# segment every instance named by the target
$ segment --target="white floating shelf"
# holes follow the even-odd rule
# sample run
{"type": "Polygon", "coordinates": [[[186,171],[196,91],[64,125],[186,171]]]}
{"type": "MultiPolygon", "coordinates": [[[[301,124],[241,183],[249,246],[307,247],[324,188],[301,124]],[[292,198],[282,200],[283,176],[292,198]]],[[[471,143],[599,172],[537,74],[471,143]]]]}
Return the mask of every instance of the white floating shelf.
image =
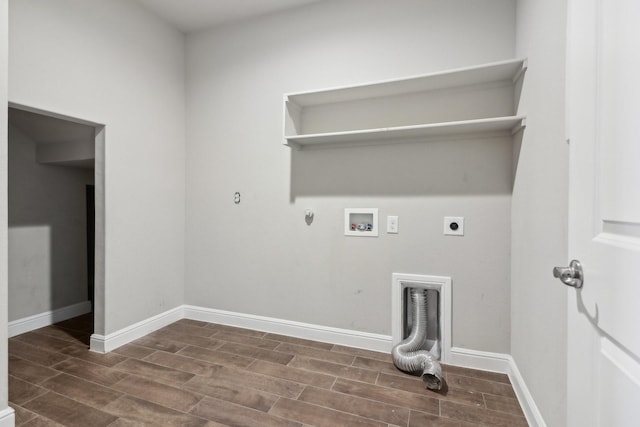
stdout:
{"type": "Polygon", "coordinates": [[[351,86],[333,88],[316,91],[303,92],[287,95],[288,100],[301,107],[343,102],[429,91],[501,81],[515,82],[526,69],[527,65],[525,59],[516,59],[469,67],[461,68],[410,77],[351,86]]]}
{"type": "Polygon", "coordinates": [[[284,95],[284,136],[286,145],[299,148],[314,146],[388,141],[392,143],[401,140],[460,135],[515,132],[524,126],[524,117],[516,115],[517,85],[527,66],[525,59],[517,59],[394,80],[284,95]]]}

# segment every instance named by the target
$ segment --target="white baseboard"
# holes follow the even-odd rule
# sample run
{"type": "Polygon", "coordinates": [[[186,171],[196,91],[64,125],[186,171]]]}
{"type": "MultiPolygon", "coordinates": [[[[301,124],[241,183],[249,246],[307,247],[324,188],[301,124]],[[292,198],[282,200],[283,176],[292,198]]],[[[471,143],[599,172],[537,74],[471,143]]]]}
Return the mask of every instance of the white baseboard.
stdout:
{"type": "Polygon", "coordinates": [[[510,369],[508,374],[514,390],[524,412],[530,427],[547,427],[546,423],[531,394],[521,374],[513,357],[509,355],[510,363],[510,369]]]}
{"type": "Polygon", "coordinates": [[[8,322],[8,336],[11,337],[44,327],[75,317],[91,312],[91,301],[86,301],[35,315],[8,322]]]}
{"type": "Polygon", "coordinates": [[[444,363],[462,367],[502,373],[508,374],[510,367],[509,355],[505,354],[473,350],[457,347],[452,347],[450,351],[450,358],[444,363]]]}
{"type": "Polygon", "coordinates": [[[0,411],[0,427],[14,427],[15,425],[15,413],[13,408],[9,407],[8,407],[0,411]]]}
{"type": "Polygon", "coordinates": [[[448,364],[469,368],[502,373],[507,374],[530,427],[546,427],[546,424],[522,376],[519,371],[516,363],[512,356],[508,354],[486,352],[454,347],[451,350],[451,358],[448,364]]]}
{"type": "Polygon", "coordinates": [[[90,350],[100,353],[106,353],[164,327],[183,318],[184,318],[184,306],[180,306],[162,313],[129,326],[113,333],[106,335],[92,334],[90,338],[90,350]]]}
{"type": "Polygon", "coordinates": [[[330,327],[261,316],[184,305],[184,318],[239,327],[323,342],[382,352],[391,352],[391,336],[330,327]]]}

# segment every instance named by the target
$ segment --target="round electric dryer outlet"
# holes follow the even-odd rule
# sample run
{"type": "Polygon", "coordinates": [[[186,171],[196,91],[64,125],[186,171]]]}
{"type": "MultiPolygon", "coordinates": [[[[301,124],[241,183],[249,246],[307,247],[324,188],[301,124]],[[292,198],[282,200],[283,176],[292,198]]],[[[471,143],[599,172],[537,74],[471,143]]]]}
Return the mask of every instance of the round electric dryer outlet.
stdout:
{"type": "Polygon", "coordinates": [[[444,226],[443,231],[444,235],[464,236],[464,217],[444,217],[444,226]]]}

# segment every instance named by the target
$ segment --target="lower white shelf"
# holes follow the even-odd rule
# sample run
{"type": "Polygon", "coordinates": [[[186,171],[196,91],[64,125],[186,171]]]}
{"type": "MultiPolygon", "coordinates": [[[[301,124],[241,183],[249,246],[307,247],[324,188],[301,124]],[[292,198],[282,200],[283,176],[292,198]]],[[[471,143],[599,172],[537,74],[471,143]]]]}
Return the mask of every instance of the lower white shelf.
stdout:
{"type": "Polygon", "coordinates": [[[332,145],[363,142],[369,142],[389,140],[413,139],[437,136],[450,136],[477,133],[502,132],[513,134],[525,126],[525,119],[522,115],[492,118],[407,126],[370,129],[301,135],[293,135],[285,136],[286,145],[298,148],[309,146],[332,145]]]}

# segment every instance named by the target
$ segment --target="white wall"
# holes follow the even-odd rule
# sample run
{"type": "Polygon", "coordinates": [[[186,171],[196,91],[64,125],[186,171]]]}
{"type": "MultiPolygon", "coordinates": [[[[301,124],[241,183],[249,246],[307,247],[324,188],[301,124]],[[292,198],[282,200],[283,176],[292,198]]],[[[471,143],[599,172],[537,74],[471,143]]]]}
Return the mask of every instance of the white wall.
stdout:
{"type": "Polygon", "coordinates": [[[566,1],[548,0],[519,0],[517,8],[517,54],[530,58],[521,101],[521,112],[527,115],[527,122],[513,194],[512,217],[512,267],[511,352],[548,426],[566,426],[566,343],[567,289],[551,275],[553,265],[567,265],[568,151],[564,131],[566,1]]]}
{"type": "Polygon", "coordinates": [[[100,1],[96,0],[11,0],[10,5],[9,98],[12,102],[106,125],[105,155],[106,203],[106,324],[95,333],[107,334],[183,303],[184,255],[184,130],[184,36],[147,13],[134,2],[123,0],[100,1]]]}
{"type": "Polygon", "coordinates": [[[460,347],[509,353],[510,298],[509,279],[511,176],[511,142],[503,139],[488,141],[470,140],[293,152],[282,145],[282,94],[399,77],[513,58],[515,34],[515,1],[359,1],[330,1],[187,36],[187,232],[185,300],[189,304],[374,333],[391,334],[391,272],[453,276],[453,343],[460,347]],[[400,234],[368,239],[343,237],[343,209],[347,207],[379,207],[383,226],[387,215],[399,215],[400,234]],[[443,237],[442,232],[444,216],[465,216],[465,238],[443,237]],[[309,227],[304,220],[304,208],[315,210],[315,220],[309,227]],[[242,193],[241,205],[233,204],[233,193],[242,193]]]}
{"type": "Polygon", "coordinates": [[[93,184],[93,170],[89,169],[42,165],[36,162],[37,144],[14,126],[9,125],[9,302],[9,321],[15,320],[83,302],[88,300],[87,281],[86,184],[93,184]]]}

